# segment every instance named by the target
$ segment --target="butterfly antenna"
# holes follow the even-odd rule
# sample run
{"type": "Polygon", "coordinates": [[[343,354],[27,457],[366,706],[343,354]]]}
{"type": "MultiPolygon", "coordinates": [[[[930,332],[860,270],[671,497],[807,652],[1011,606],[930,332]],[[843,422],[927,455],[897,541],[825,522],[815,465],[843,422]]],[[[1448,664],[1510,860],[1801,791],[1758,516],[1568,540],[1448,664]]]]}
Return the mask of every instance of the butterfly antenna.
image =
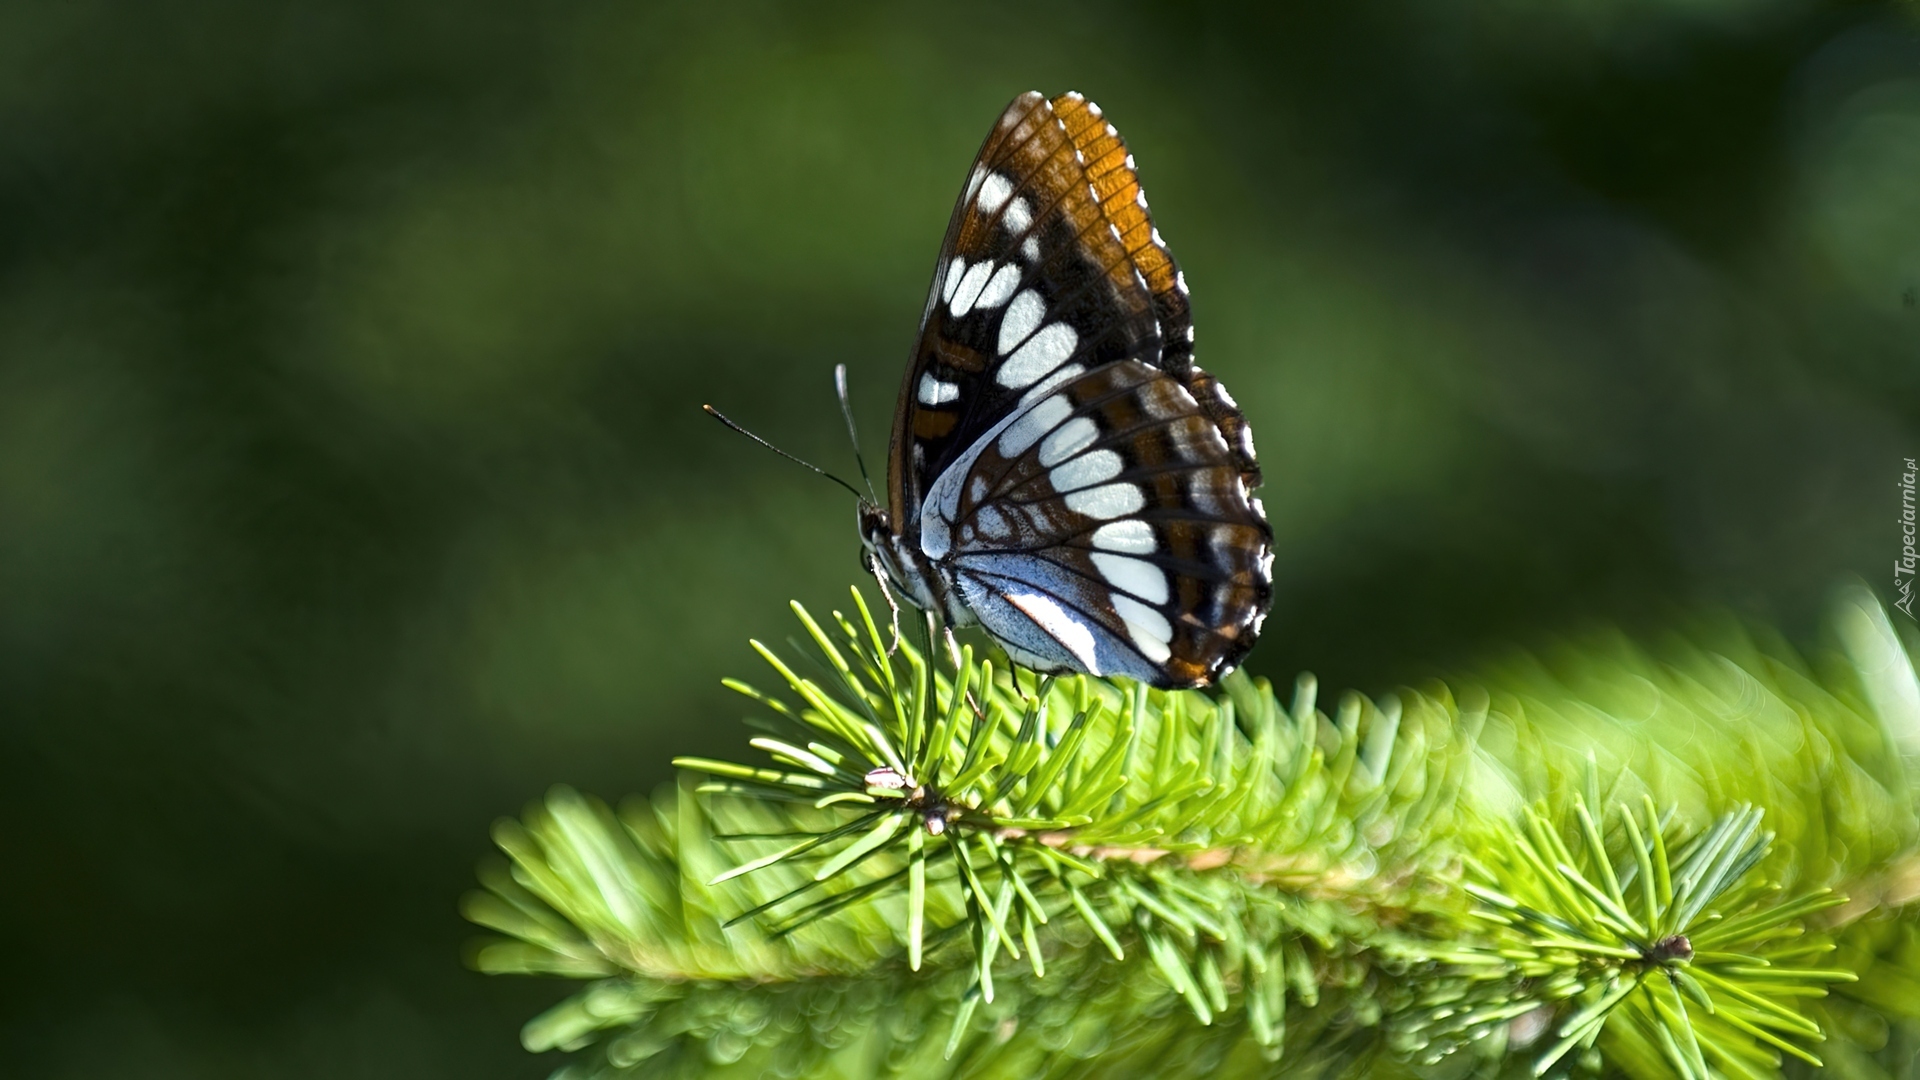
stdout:
{"type": "Polygon", "coordinates": [[[779,448],[733,421],[709,404],[702,406],[703,410],[730,429],[778,455],[830,480],[854,494],[857,499],[865,499],[861,492],[846,481],[837,476],[779,448]]]}
{"type": "Polygon", "coordinates": [[[874,491],[870,476],[863,457],[854,419],[850,405],[846,364],[836,364],[834,375],[837,395],[855,455],[858,467],[873,502],[878,503],[878,498],[874,491]]]}

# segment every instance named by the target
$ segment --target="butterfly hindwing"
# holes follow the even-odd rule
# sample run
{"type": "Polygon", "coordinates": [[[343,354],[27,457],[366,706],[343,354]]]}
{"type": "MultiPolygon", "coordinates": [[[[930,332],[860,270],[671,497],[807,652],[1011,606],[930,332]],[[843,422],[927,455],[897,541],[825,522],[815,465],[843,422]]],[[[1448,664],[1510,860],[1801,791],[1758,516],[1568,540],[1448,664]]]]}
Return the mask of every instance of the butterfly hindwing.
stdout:
{"type": "Polygon", "coordinates": [[[1250,500],[1236,463],[1217,426],[1181,381],[1138,360],[1127,360],[1078,375],[1014,414],[935,480],[919,524],[920,547],[945,559],[960,595],[988,630],[1025,664],[1044,670],[1087,670],[1156,682],[1203,683],[1238,661],[1253,639],[1267,599],[1270,552],[1266,525],[1250,500]]]}

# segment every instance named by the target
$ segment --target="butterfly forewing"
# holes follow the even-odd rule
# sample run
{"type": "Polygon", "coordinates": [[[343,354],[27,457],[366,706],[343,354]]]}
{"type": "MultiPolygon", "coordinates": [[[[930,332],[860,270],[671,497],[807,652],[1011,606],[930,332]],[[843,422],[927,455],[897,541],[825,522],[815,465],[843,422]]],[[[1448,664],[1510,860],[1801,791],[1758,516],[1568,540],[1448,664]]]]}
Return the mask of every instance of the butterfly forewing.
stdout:
{"type": "Polygon", "coordinates": [[[1013,101],[982,147],[950,222],[897,412],[889,469],[889,501],[896,545],[928,560],[949,613],[980,622],[1018,661],[1037,668],[1124,674],[1161,685],[1203,685],[1237,663],[1251,644],[1270,599],[1270,532],[1249,489],[1259,478],[1245,421],[1221,387],[1191,362],[1193,338],[1184,279],[1155,229],[1127,148],[1096,106],[1074,93],[1050,101],[1032,92],[1013,101]]]}
{"type": "Polygon", "coordinates": [[[921,331],[896,418],[895,443],[908,451],[899,473],[890,477],[890,502],[897,517],[924,495],[924,485],[966,447],[958,433],[989,425],[1014,405],[1037,377],[1071,362],[1085,367],[1159,352],[1159,329],[1150,292],[1100,208],[1081,152],[1049,102],[1036,93],[1017,98],[994,127],[967,179],[938,260],[921,331]]]}

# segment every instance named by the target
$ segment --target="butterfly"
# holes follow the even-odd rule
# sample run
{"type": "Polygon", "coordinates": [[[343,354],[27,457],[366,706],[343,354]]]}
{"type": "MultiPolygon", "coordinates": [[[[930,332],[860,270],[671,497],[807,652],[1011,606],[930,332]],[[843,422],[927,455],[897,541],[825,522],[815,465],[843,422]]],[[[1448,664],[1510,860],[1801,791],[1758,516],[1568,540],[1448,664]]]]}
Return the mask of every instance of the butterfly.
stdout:
{"type": "Polygon", "coordinates": [[[1271,603],[1272,534],[1254,490],[1261,482],[1249,424],[1223,386],[1193,362],[1193,333],[1186,282],[1152,221],[1131,153],[1097,105],[1074,92],[1052,99],[1031,91],[1013,100],[984,141],[949,223],[896,409],[889,452],[885,505],[863,504],[860,523],[864,562],[878,580],[953,627],[979,625],[1015,662],[1038,671],[1119,675],[1167,688],[1210,685],[1238,665],[1257,638],[1271,603]]]}

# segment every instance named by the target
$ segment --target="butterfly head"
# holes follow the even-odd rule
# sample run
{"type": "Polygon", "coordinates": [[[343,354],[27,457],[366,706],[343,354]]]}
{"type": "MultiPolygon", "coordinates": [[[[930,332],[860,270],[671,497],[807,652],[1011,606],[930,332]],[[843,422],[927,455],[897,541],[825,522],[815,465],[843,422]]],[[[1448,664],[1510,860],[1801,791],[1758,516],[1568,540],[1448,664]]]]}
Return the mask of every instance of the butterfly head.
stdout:
{"type": "Polygon", "coordinates": [[[880,559],[880,553],[889,548],[892,531],[890,516],[885,508],[863,497],[858,504],[858,529],[863,549],[862,560],[869,570],[873,569],[873,564],[880,559]]]}
{"type": "Polygon", "coordinates": [[[863,498],[857,511],[862,548],[862,565],[887,591],[900,593],[914,606],[923,610],[938,610],[931,585],[935,577],[931,560],[912,543],[904,539],[895,529],[887,509],[863,498]]]}

